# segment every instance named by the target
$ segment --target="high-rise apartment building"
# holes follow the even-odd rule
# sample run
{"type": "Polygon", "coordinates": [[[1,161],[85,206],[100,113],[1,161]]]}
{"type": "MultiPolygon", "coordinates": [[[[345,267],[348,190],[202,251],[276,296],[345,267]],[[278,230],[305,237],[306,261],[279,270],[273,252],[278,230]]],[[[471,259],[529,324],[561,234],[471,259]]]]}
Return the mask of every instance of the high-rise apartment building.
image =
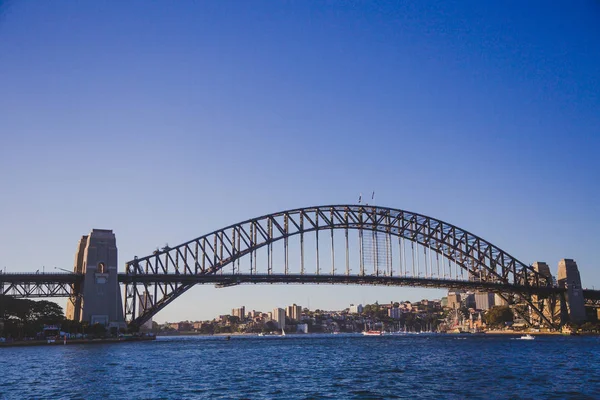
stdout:
{"type": "Polygon", "coordinates": [[[300,320],[300,319],[302,311],[302,307],[295,304],[288,306],[286,310],[286,316],[292,320],[296,321],[300,320]]]}
{"type": "Polygon", "coordinates": [[[280,308],[274,308],[272,314],[272,319],[275,323],[277,327],[281,329],[285,326],[285,320],[286,314],[284,309],[280,308]]]}
{"type": "Polygon", "coordinates": [[[231,309],[233,310],[232,311],[231,315],[235,317],[237,317],[242,321],[246,319],[245,310],[245,306],[241,306],[243,307],[231,309]]]}

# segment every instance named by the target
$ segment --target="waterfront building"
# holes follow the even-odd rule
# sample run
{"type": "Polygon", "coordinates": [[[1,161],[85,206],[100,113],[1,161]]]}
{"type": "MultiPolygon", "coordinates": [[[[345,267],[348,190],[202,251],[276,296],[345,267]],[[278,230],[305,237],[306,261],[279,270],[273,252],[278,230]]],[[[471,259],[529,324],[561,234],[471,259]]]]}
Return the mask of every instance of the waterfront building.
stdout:
{"type": "Polygon", "coordinates": [[[285,310],[281,308],[274,308],[273,311],[272,315],[272,319],[275,323],[277,327],[281,329],[285,326],[285,316],[286,318],[285,310]]]}
{"type": "Polygon", "coordinates": [[[296,331],[299,333],[308,333],[308,324],[304,323],[305,324],[298,324],[297,327],[296,331]]]}
{"type": "Polygon", "coordinates": [[[180,332],[185,331],[191,331],[193,326],[192,324],[186,321],[187,322],[182,322],[172,323],[168,324],[169,328],[176,330],[180,332]]]}
{"type": "Polygon", "coordinates": [[[355,305],[351,304],[349,308],[349,313],[354,314],[360,314],[363,312],[363,308],[362,304],[355,305]]]}

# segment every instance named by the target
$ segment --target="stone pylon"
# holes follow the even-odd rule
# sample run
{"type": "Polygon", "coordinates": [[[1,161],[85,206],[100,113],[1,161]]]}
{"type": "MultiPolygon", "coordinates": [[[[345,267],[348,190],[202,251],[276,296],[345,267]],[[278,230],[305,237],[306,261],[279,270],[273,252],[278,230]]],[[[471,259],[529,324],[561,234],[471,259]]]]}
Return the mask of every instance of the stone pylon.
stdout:
{"type": "Polygon", "coordinates": [[[578,266],[574,260],[570,259],[564,259],[559,262],[558,267],[557,282],[559,287],[567,289],[564,297],[564,301],[561,301],[561,312],[563,323],[568,322],[579,324],[586,320],[585,303],[578,266]]]}
{"type": "MultiPolygon", "coordinates": [[[[531,300],[534,306],[543,313],[544,317],[550,321],[555,326],[560,325],[561,321],[561,310],[559,298],[555,295],[539,296],[535,294],[531,296],[531,300]]],[[[551,281],[555,280],[554,279],[550,272],[550,268],[547,263],[539,261],[532,264],[532,268],[541,275],[551,281]]],[[[536,313],[531,313],[531,322],[535,325],[539,324],[541,325],[545,325],[545,321],[536,313]]]]}
{"type": "Polygon", "coordinates": [[[99,323],[109,327],[126,327],[123,314],[122,298],[118,280],[118,260],[115,234],[110,230],[93,229],[90,234],[80,239],[75,257],[74,273],[83,274],[83,279],[79,287],[74,289],[67,307],[67,318],[83,322],[87,322],[91,325],[99,323]]]}

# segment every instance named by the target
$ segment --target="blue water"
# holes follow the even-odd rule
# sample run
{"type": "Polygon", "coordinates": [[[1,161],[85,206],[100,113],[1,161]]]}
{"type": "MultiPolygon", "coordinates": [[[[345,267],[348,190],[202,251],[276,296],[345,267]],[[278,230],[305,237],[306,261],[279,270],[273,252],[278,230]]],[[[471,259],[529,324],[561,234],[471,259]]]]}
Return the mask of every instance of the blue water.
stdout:
{"type": "Polygon", "coordinates": [[[515,340],[505,336],[393,336],[373,337],[334,335],[312,336],[287,336],[283,337],[246,337],[234,336],[228,341],[223,337],[178,337],[160,338],[155,342],[15,348],[0,348],[0,399],[95,399],[183,399],[202,398],[299,399],[349,398],[360,399],[396,398],[419,399],[600,399],[600,337],[539,337],[532,341],[515,340]]]}

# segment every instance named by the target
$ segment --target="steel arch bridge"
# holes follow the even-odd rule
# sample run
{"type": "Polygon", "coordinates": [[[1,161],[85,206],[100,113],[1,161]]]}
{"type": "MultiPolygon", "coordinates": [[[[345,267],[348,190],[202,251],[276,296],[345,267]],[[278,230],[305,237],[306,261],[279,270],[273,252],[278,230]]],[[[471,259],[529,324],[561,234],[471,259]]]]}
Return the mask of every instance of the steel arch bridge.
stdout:
{"type": "Polygon", "coordinates": [[[551,279],[480,237],[449,223],[420,214],[398,209],[366,205],[328,205],[294,209],[261,216],[228,226],[174,247],[165,247],[148,256],[134,259],[126,263],[126,272],[118,278],[125,285],[125,315],[131,326],[139,326],[197,283],[214,283],[221,287],[243,283],[309,283],[399,285],[453,288],[473,288],[497,293],[504,297],[506,293],[518,294],[540,318],[550,326],[555,326],[532,300],[532,295],[541,298],[563,292],[551,279]]]}

